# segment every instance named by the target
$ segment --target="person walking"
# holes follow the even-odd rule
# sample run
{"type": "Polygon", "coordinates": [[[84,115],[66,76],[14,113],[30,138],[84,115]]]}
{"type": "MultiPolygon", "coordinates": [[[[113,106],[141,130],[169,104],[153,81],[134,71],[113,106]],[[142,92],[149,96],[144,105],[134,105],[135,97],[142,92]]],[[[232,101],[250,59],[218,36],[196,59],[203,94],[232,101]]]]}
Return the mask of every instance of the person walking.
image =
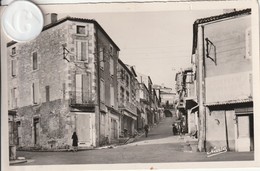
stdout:
{"type": "Polygon", "coordinates": [[[75,131],[72,136],[72,140],[73,140],[72,144],[73,148],[73,152],[77,151],[78,149],[78,137],[75,131]]]}
{"type": "Polygon", "coordinates": [[[147,124],[144,126],[145,134],[145,136],[148,137],[149,127],[147,124]]]}

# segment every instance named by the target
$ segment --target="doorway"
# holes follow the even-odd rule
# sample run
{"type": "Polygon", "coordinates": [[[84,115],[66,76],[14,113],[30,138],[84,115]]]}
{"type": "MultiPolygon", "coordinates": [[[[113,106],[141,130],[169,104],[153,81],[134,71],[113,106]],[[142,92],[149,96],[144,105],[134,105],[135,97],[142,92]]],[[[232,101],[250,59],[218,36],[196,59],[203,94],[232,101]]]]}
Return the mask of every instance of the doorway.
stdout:
{"type": "Polygon", "coordinates": [[[34,118],[33,121],[33,125],[34,139],[34,145],[38,145],[39,143],[39,129],[40,127],[39,118],[34,118]]]}
{"type": "Polygon", "coordinates": [[[237,115],[237,134],[236,147],[236,151],[242,152],[243,151],[253,151],[254,149],[254,127],[253,118],[253,114],[245,115],[237,115]]]}

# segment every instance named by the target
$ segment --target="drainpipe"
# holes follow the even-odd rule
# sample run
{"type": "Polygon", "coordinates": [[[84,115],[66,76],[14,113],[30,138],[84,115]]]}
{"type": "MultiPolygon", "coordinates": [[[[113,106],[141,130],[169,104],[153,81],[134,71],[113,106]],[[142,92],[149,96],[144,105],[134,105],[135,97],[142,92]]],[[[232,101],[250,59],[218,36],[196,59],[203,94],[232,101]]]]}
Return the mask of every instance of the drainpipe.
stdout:
{"type": "Polygon", "coordinates": [[[198,50],[198,78],[199,96],[198,100],[199,108],[199,137],[198,148],[200,152],[201,152],[205,151],[206,143],[205,144],[206,138],[206,119],[204,102],[205,100],[205,56],[204,37],[204,25],[200,25],[198,29],[198,42],[199,40],[198,47],[199,45],[198,50]]]}
{"type": "Polygon", "coordinates": [[[95,28],[96,32],[96,46],[97,50],[96,48],[97,68],[97,101],[98,105],[97,103],[98,107],[98,146],[99,146],[101,141],[100,140],[100,133],[101,135],[100,127],[101,129],[100,123],[101,125],[100,121],[101,123],[100,108],[101,108],[100,105],[100,68],[99,53],[98,35],[98,28],[94,22],[94,25],[96,29],[95,28]]]}

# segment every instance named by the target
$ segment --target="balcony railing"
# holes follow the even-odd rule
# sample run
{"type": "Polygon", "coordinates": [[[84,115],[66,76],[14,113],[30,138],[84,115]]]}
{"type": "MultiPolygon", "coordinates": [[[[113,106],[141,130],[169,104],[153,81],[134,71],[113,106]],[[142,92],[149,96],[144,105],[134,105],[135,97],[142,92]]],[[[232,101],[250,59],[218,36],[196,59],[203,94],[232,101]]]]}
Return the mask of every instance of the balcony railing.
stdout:
{"type": "Polygon", "coordinates": [[[70,94],[70,104],[73,105],[82,105],[86,106],[91,105],[91,106],[95,104],[95,96],[88,91],[71,91],[70,94]]]}
{"type": "Polygon", "coordinates": [[[132,103],[128,101],[127,101],[123,100],[125,101],[120,101],[119,103],[119,107],[118,105],[119,109],[125,109],[129,111],[134,114],[136,114],[137,110],[136,104],[135,106],[133,103],[132,103]]]}

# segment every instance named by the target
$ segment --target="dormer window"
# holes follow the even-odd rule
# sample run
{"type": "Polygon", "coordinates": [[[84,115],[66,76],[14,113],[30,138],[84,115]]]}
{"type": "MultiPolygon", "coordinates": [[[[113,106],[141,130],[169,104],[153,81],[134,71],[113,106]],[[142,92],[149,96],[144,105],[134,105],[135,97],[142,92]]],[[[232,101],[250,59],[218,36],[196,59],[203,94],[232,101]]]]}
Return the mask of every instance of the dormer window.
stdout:
{"type": "Polygon", "coordinates": [[[85,26],[77,26],[77,34],[85,34],[86,33],[85,28],[85,26]]]}
{"type": "Polygon", "coordinates": [[[11,54],[14,55],[16,54],[16,47],[13,47],[11,51],[11,54]]]}

